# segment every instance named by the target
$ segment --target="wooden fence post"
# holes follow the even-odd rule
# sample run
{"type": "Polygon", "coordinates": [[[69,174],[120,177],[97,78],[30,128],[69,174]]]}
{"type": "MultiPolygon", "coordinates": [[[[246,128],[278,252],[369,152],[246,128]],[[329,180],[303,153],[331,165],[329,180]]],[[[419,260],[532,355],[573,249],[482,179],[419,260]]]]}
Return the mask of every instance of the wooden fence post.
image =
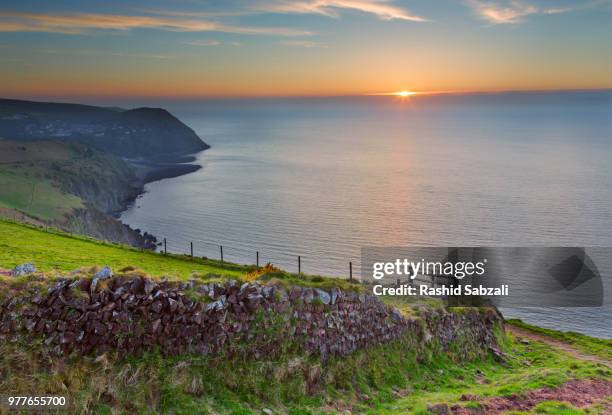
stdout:
{"type": "Polygon", "coordinates": [[[298,274],[301,274],[301,256],[298,256],[298,274]]]}
{"type": "Polygon", "coordinates": [[[352,281],[353,280],[352,263],[353,262],[349,262],[349,281],[352,281]]]}
{"type": "Polygon", "coordinates": [[[259,268],[259,251],[256,251],[256,267],[259,268]]]}
{"type": "Polygon", "coordinates": [[[164,254],[167,254],[167,242],[165,237],[163,241],[164,243],[164,254]]]}
{"type": "Polygon", "coordinates": [[[194,256],[193,247],[193,242],[190,242],[190,254],[192,260],[194,256]]]}
{"type": "Polygon", "coordinates": [[[223,247],[224,246],[220,245],[220,251],[221,263],[223,264],[224,259],[223,258],[223,247]]]}

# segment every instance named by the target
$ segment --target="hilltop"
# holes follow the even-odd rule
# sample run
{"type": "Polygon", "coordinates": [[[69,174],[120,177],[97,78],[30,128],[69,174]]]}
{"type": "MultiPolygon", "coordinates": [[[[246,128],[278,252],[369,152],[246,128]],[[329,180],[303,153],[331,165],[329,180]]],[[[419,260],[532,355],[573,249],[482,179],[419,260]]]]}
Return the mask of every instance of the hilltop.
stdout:
{"type": "Polygon", "coordinates": [[[138,108],[129,110],[74,104],[39,102],[4,99],[0,99],[0,138],[22,140],[60,139],[74,141],[129,159],[149,159],[157,157],[171,157],[194,153],[210,147],[199,138],[195,132],[167,111],[160,108],[138,108]]]}

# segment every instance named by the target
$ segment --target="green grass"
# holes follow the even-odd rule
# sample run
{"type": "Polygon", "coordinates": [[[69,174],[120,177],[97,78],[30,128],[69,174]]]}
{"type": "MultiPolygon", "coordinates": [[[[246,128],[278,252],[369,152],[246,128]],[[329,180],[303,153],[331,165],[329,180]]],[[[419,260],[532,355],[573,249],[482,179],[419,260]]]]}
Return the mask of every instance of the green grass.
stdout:
{"type": "MultiPolygon", "coordinates": [[[[323,365],[317,358],[293,354],[290,349],[254,360],[247,360],[225,356],[189,356],[165,357],[154,351],[141,356],[116,359],[109,353],[97,358],[68,357],[58,358],[46,354],[43,347],[35,342],[4,343],[0,345],[0,362],[4,375],[0,380],[0,386],[5,393],[20,394],[39,392],[67,396],[77,409],[74,413],[159,413],[232,415],[237,414],[261,414],[262,408],[270,408],[277,414],[343,414],[348,408],[354,414],[389,415],[426,413],[427,405],[441,403],[479,406],[478,400],[496,396],[504,396],[546,386],[558,386],[570,379],[610,377],[611,371],[601,365],[580,361],[537,342],[525,345],[508,338],[503,346],[511,357],[502,365],[490,356],[476,355],[473,360],[456,363],[450,352],[443,352],[434,344],[425,344],[407,336],[394,342],[358,351],[347,357],[332,359],[323,365]],[[474,401],[461,401],[462,394],[474,395],[474,401]]],[[[604,414],[597,410],[579,410],[555,402],[539,404],[532,413],[555,414],[604,414]]]]}
{"type": "Polygon", "coordinates": [[[115,270],[130,266],[136,267],[149,275],[158,276],[166,276],[182,279],[190,278],[194,273],[202,275],[213,274],[229,278],[240,278],[253,268],[226,263],[222,265],[218,260],[194,259],[177,255],[164,255],[148,251],[143,252],[129,247],[113,244],[109,244],[83,237],[66,234],[52,229],[45,231],[31,226],[0,219],[0,267],[11,268],[24,262],[33,262],[39,270],[47,272],[57,271],[62,272],[69,272],[83,267],[108,265],[115,270]]]}
{"type": "MultiPolygon", "coordinates": [[[[169,358],[153,351],[142,356],[119,359],[110,354],[99,357],[52,357],[35,341],[0,342],[0,387],[5,393],[22,394],[45,393],[68,396],[81,413],[113,413],[260,414],[263,408],[271,408],[278,414],[296,415],[317,414],[342,414],[348,408],[352,413],[385,415],[426,413],[427,405],[439,403],[478,405],[478,401],[461,401],[461,395],[474,395],[478,400],[517,393],[546,386],[558,386],[570,379],[612,377],[611,371],[603,365],[579,360],[537,341],[524,344],[498,333],[499,341],[509,357],[503,364],[480,352],[468,339],[461,339],[448,351],[442,352],[434,342],[428,344],[408,336],[388,344],[362,350],[343,358],[334,358],[323,364],[314,356],[296,355],[290,347],[282,348],[276,355],[246,360],[228,356],[181,356],[169,358]],[[458,362],[456,351],[472,349],[468,361],[458,362]]],[[[322,288],[358,289],[358,285],[319,276],[296,275],[276,270],[258,274],[253,266],[243,266],[176,255],[164,255],[101,242],[52,230],[48,231],[0,219],[0,267],[10,268],[20,263],[31,261],[50,275],[94,265],[109,265],[116,270],[130,266],[152,275],[186,279],[195,274],[212,278],[254,279],[322,288]]],[[[576,409],[557,403],[543,403],[531,412],[547,414],[604,413],[596,409],[576,409]]],[[[579,335],[546,331],[547,335],[564,336],[583,347],[602,348],[608,342],[579,335]]],[[[417,315],[420,308],[436,305],[426,302],[422,304],[394,304],[404,308],[404,312],[417,315]]]]}
{"type": "MultiPolygon", "coordinates": [[[[525,346],[509,336],[504,347],[510,357],[506,363],[502,365],[490,360],[459,365],[450,365],[443,360],[437,360],[426,369],[427,376],[420,375],[419,383],[415,384],[414,392],[407,397],[373,408],[369,413],[382,415],[420,413],[427,413],[426,409],[429,404],[446,403],[450,406],[457,404],[464,406],[478,406],[478,401],[461,401],[461,395],[471,395],[480,400],[497,396],[506,396],[544,387],[556,387],[571,379],[594,378],[610,379],[612,371],[603,365],[578,360],[567,354],[553,349],[541,342],[534,342],[525,346]]],[[[574,412],[533,412],[537,413],[549,413],[570,414],[574,412]]],[[[541,408],[548,408],[543,403],[541,408]]],[[[605,413],[596,411],[591,413],[605,413]]]]}
{"type": "Polygon", "coordinates": [[[49,181],[37,177],[33,177],[23,172],[23,168],[19,167],[9,168],[0,166],[0,205],[5,207],[23,212],[33,217],[44,220],[61,220],[65,214],[76,208],[83,208],[83,203],[79,197],[63,192],[55,185],[49,181]]]}
{"type": "Polygon", "coordinates": [[[506,322],[512,325],[535,333],[542,334],[547,336],[564,342],[588,354],[593,354],[612,361],[612,339],[593,338],[579,333],[557,331],[530,325],[519,319],[511,319],[506,322]]]}
{"type": "Polygon", "coordinates": [[[588,413],[578,408],[576,408],[569,404],[560,402],[550,401],[539,403],[533,410],[532,413],[536,414],[551,415],[582,415],[588,413]]]}
{"type": "Polygon", "coordinates": [[[164,254],[148,251],[143,251],[124,245],[103,242],[90,238],[66,233],[52,228],[42,229],[34,226],[0,218],[0,268],[10,269],[25,262],[33,262],[39,271],[50,273],[65,273],[84,268],[108,265],[114,270],[132,267],[147,275],[185,280],[191,278],[252,280],[257,279],[263,282],[274,282],[289,286],[295,285],[325,289],[337,288],[356,291],[360,290],[360,285],[343,279],[288,273],[274,268],[268,272],[266,267],[257,272],[255,265],[240,265],[211,259],[197,258],[192,259],[186,255],[164,254]]]}

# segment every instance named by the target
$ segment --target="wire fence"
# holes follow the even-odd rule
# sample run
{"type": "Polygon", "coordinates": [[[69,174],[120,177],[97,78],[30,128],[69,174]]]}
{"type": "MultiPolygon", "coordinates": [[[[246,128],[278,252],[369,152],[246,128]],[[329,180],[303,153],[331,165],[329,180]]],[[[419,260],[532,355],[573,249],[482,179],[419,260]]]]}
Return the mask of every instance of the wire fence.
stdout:
{"type": "MultiPolygon", "coordinates": [[[[306,259],[313,261],[321,261],[320,254],[308,253],[306,255],[283,252],[272,252],[268,250],[251,249],[216,243],[211,241],[201,240],[191,241],[184,238],[180,243],[175,239],[162,238],[157,244],[157,253],[164,255],[171,254],[184,255],[194,258],[200,258],[213,259],[229,263],[241,263],[260,267],[269,263],[280,267],[290,272],[294,269],[298,273],[313,273],[303,267],[306,259]]],[[[444,275],[434,275],[420,274],[416,277],[406,279],[405,283],[413,284],[417,282],[427,284],[433,287],[446,285],[453,280],[449,277],[444,275]]],[[[366,282],[361,276],[361,267],[360,260],[349,259],[344,261],[346,265],[345,270],[341,275],[333,275],[335,277],[366,282]]],[[[34,223],[32,224],[48,231],[62,231],[46,224],[34,223]]],[[[14,222],[22,222],[23,218],[15,214],[14,222]]],[[[401,278],[392,283],[402,284],[401,278]]],[[[328,275],[329,273],[321,272],[328,275]]]]}
{"type": "MultiPolygon", "coordinates": [[[[223,262],[242,263],[255,265],[259,267],[270,263],[289,271],[295,270],[299,273],[309,273],[309,269],[304,269],[305,259],[316,261],[321,260],[320,255],[311,252],[305,255],[282,252],[273,252],[266,250],[251,249],[212,242],[199,240],[195,242],[183,240],[182,244],[170,243],[169,239],[163,238],[158,244],[158,251],[162,254],[173,253],[187,255],[193,257],[200,257],[219,260],[223,262]],[[203,251],[205,255],[197,256],[203,251]]],[[[447,286],[453,283],[454,279],[448,275],[428,274],[419,274],[414,277],[385,281],[399,285],[403,283],[412,284],[421,283],[433,287],[447,286]]],[[[346,265],[344,273],[335,277],[368,282],[361,275],[361,260],[349,259],[344,261],[346,265]]],[[[329,273],[322,272],[328,276],[329,273]]]]}
{"type": "MultiPolygon", "coordinates": [[[[185,239],[179,242],[175,239],[163,238],[158,242],[157,251],[162,254],[172,253],[185,255],[196,258],[214,259],[223,262],[240,263],[254,265],[258,267],[263,266],[269,263],[290,271],[295,271],[299,273],[310,272],[304,267],[311,261],[321,261],[320,255],[312,252],[305,255],[264,249],[252,249],[217,243],[210,241],[200,240],[190,241],[185,239]]],[[[359,279],[359,262],[353,259],[345,260],[346,266],[345,271],[340,275],[333,276],[353,280],[359,279]]]]}

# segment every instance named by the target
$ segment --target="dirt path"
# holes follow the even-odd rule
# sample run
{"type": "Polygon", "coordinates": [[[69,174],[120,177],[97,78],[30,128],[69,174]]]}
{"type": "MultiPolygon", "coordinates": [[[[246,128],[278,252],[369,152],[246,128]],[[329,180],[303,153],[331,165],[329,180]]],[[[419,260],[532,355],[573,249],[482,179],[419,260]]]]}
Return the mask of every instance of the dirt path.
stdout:
{"type": "MultiPolygon", "coordinates": [[[[482,400],[480,408],[469,408],[454,404],[447,413],[455,415],[477,415],[488,414],[492,415],[504,413],[508,411],[529,411],[542,401],[558,401],[567,402],[577,407],[586,407],[597,403],[604,402],[605,408],[605,413],[611,413],[612,404],[605,403],[605,399],[612,395],[612,381],[603,379],[585,379],[581,380],[571,380],[556,388],[542,388],[504,397],[494,397],[482,400]]],[[[612,362],[604,358],[583,352],[560,340],[555,339],[540,333],[536,333],[508,324],[505,329],[518,338],[541,342],[566,353],[577,359],[602,364],[608,367],[612,367],[612,362]]],[[[466,396],[461,400],[472,400],[473,396],[466,396]]]]}
{"type": "Polygon", "coordinates": [[[557,388],[543,388],[525,392],[520,395],[516,394],[505,397],[495,397],[482,401],[482,407],[478,409],[462,407],[458,405],[451,408],[450,411],[453,415],[479,415],[483,414],[492,415],[500,414],[510,411],[529,411],[538,404],[544,401],[560,401],[569,403],[577,407],[587,407],[601,402],[612,395],[612,382],[601,379],[591,380],[586,379],[582,380],[572,380],[557,388]]]}
{"type": "Polygon", "coordinates": [[[547,336],[543,334],[536,333],[520,328],[508,324],[505,331],[509,331],[517,337],[542,342],[569,354],[578,359],[596,363],[600,363],[612,369],[612,363],[608,360],[598,356],[587,354],[562,341],[547,336]]]}

